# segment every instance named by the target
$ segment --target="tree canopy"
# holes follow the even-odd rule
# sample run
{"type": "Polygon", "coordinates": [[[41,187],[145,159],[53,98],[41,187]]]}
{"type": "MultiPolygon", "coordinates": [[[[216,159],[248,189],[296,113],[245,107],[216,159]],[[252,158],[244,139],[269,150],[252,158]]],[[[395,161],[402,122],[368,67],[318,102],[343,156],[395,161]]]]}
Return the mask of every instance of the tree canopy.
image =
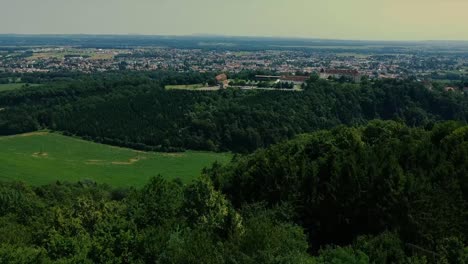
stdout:
{"type": "Polygon", "coordinates": [[[147,73],[99,74],[88,76],[71,76],[71,81],[64,82],[56,81],[45,85],[39,89],[30,88],[0,93],[0,134],[13,134],[42,129],[56,130],[99,142],[138,149],[164,151],[180,151],[186,149],[247,153],[291,138],[296,135],[334,127],[338,125],[362,125],[373,119],[400,120],[411,126],[425,126],[441,120],[457,120],[463,122],[468,121],[468,96],[456,92],[430,91],[420,83],[408,80],[367,81],[359,84],[333,82],[311,78],[303,92],[281,91],[250,91],[235,89],[214,91],[164,90],[165,85],[205,83],[214,78],[214,74],[155,72],[147,73]]]}
{"type": "Polygon", "coordinates": [[[200,178],[186,185],[177,180],[169,181],[160,176],[153,178],[141,189],[117,189],[87,181],[82,181],[74,184],[58,182],[46,186],[34,187],[19,183],[0,183],[0,263],[276,263],[468,263],[467,237],[468,151],[468,127],[456,122],[440,123],[427,128],[412,128],[394,121],[374,121],[365,126],[337,128],[306,134],[245,156],[239,156],[228,165],[215,164],[204,171],[200,178]]]}

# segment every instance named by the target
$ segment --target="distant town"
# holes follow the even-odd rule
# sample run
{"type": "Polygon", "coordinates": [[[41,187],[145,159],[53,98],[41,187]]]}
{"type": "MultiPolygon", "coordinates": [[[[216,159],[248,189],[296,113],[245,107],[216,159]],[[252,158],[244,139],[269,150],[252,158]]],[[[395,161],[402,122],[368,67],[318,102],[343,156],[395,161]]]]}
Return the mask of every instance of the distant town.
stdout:
{"type": "MultiPolygon", "coordinates": [[[[450,82],[466,80],[468,75],[468,45],[464,43],[386,43],[339,41],[286,40],[257,39],[234,39],[167,38],[157,37],[149,38],[99,37],[54,37],[8,36],[2,35],[0,39],[0,75],[16,74],[70,72],[88,73],[126,71],[162,71],[234,74],[245,71],[258,72],[257,76],[249,80],[233,80],[227,76],[215,81],[217,87],[222,88],[229,86],[247,88],[271,88],[298,89],[313,73],[323,79],[342,79],[358,83],[363,79],[407,79],[412,78],[428,84],[433,81],[447,82],[447,89],[451,90],[450,82]]],[[[198,88],[208,90],[215,89],[212,84],[197,84],[198,88]]]]}

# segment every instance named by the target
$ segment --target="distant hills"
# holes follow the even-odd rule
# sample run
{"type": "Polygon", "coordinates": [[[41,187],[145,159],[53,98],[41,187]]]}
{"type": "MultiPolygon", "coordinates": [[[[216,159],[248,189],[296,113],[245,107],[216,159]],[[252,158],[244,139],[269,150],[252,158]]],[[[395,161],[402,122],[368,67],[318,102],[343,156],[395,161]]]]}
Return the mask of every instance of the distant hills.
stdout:
{"type": "Polygon", "coordinates": [[[330,48],[353,49],[359,48],[359,50],[368,49],[375,53],[383,52],[388,53],[396,53],[415,49],[420,51],[423,47],[425,52],[430,52],[435,49],[445,51],[449,48],[449,51],[468,51],[468,41],[378,41],[356,40],[313,39],[299,38],[261,37],[230,36],[210,35],[172,36],[142,35],[65,35],[61,34],[53,35],[0,34],[0,46],[17,46],[21,47],[38,46],[71,46],[87,48],[126,48],[159,46],[157,47],[183,48],[225,49],[227,43],[230,50],[300,49],[306,49],[308,50],[330,48]]]}

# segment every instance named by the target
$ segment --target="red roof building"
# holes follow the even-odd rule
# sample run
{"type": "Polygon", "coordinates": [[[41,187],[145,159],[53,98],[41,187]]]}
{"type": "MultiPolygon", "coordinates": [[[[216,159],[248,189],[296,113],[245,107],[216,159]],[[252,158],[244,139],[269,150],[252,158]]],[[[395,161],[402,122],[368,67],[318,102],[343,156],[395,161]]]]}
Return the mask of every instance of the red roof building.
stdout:
{"type": "Polygon", "coordinates": [[[224,74],[220,74],[215,77],[218,83],[219,82],[223,82],[228,80],[227,75],[223,73],[224,74]]]}
{"type": "Polygon", "coordinates": [[[310,77],[308,76],[294,76],[290,75],[292,76],[282,76],[280,77],[280,81],[286,82],[303,83],[307,81],[310,77]]]}
{"type": "Polygon", "coordinates": [[[224,74],[217,75],[215,78],[217,82],[220,86],[221,89],[223,89],[227,87],[228,85],[229,84],[227,75],[223,73],[224,74]]]}
{"type": "Polygon", "coordinates": [[[321,69],[320,74],[320,78],[325,79],[327,79],[331,77],[335,78],[348,77],[352,78],[355,82],[359,82],[360,80],[360,75],[359,71],[355,70],[341,69],[321,69]]]}

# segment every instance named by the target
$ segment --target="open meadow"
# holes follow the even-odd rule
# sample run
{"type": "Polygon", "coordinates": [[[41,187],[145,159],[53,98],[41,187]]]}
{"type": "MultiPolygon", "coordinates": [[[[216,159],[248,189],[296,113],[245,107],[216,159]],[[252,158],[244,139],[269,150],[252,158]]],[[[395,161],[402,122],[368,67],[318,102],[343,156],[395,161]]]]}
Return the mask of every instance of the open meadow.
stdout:
{"type": "MultiPolygon", "coordinates": [[[[8,84],[0,84],[0,93],[1,91],[14,90],[23,88],[26,84],[24,83],[10,83],[8,84]]],[[[39,84],[29,84],[29,87],[35,87],[39,86],[39,84]]]]}
{"type": "Polygon", "coordinates": [[[164,87],[168,90],[197,90],[197,89],[205,87],[205,85],[201,84],[190,84],[188,85],[167,85],[164,87]]]}
{"type": "Polygon", "coordinates": [[[80,57],[85,57],[89,58],[93,60],[109,60],[114,58],[114,54],[113,54],[112,50],[107,52],[103,52],[96,49],[86,49],[69,48],[65,49],[34,52],[27,60],[53,59],[52,58],[61,60],[68,56],[80,57]]]}
{"type": "Polygon", "coordinates": [[[226,153],[197,152],[189,151],[182,153],[157,153],[145,152],[99,144],[54,133],[42,132],[37,132],[20,135],[0,137],[0,181],[21,181],[36,185],[42,185],[57,181],[75,182],[87,179],[117,187],[135,186],[139,187],[147,183],[148,179],[159,174],[168,179],[180,178],[184,182],[189,182],[200,174],[203,168],[209,166],[216,161],[224,163],[231,159],[231,155],[226,153]]]}

